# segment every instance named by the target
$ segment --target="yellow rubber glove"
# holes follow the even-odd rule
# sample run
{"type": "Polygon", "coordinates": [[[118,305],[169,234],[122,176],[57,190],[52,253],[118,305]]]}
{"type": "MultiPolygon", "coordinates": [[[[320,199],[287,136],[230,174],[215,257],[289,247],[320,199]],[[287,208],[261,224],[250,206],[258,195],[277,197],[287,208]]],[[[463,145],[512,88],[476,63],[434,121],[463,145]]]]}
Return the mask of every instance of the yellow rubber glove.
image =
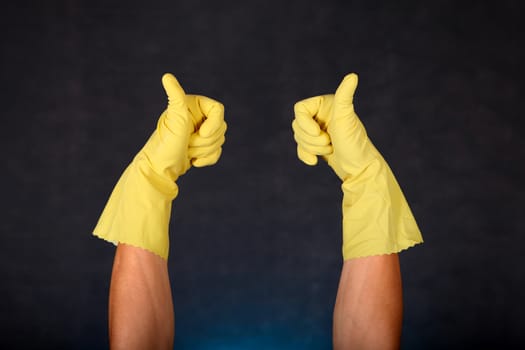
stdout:
{"type": "Polygon", "coordinates": [[[143,148],[134,158],[122,175],[114,189],[94,231],[94,235],[111,242],[127,244],[145,249],[167,260],[169,249],[169,237],[168,232],[172,200],[178,195],[178,188],[175,181],[193,165],[199,167],[211,165],[217,162],[221,154],[221,147],[225,140],[226,124],[224,120],[224,108],[222,104],[207,97],[195,95],[187,95],[173,75],[165,74],[161,79],[169,100],[167,109],[161,114],[155,130],[143,148]]]}
{"type": "Polygon", "coordinates": [[[358,82],[357,74],[349,74],[344,79],[334,95],[326,95],[314,97],[298,102],[294,106],[295,118],[292,124],[299,159],[309,165],[317,165],[317,156],[321,156],[325,159],[342,181],[343,199],[342,207],[343,215],[343,256],[345,260],[360,257],[396,253],[422,242],[422,236],[404,196],[389,166],[367,136],[366,130],[354,111],[353,98],[358,82]]]}

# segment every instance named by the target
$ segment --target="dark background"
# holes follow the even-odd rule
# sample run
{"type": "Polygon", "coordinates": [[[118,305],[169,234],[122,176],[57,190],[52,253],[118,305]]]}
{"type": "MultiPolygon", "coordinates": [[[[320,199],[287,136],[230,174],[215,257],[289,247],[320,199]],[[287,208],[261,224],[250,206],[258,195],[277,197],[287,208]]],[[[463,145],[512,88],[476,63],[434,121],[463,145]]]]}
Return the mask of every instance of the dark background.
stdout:
{"type": "Polygon", "coordinates": [[[167,102],[159,79],[167,70],[177,76],[187,92],[203,94],[224,102],[229,128],[222,158],[215,167],[191,170],[178,182],[181,190],[173,208],[169,265],[176,313],[176,349],[329,349],[331,345],[331,318],[341,264],[341,196],[339,181],[326,164],[308,168],[296,158],[291,128],[294,101],[334,90],[347,72],[358,72],[360,79],[355,106],[371,137],[396,174],[423,233],[425,243],[401,254],[405,299],[402,349],[508,348],[525,342],[523,250],[525,229],[523,214],[525,143],[523,139],[523,11],[519,1],[436,1],[432,2],[328,1],[313,3],[302,1],[175,1],[163,4],[134,2],[70,1],[45,1],[32,3],[15,2],[0,9],[2,145],[0,280],[0,348],[107,348],[107,298],[114,248],[90,234],[118,177],[149,136],[167,102]]]}

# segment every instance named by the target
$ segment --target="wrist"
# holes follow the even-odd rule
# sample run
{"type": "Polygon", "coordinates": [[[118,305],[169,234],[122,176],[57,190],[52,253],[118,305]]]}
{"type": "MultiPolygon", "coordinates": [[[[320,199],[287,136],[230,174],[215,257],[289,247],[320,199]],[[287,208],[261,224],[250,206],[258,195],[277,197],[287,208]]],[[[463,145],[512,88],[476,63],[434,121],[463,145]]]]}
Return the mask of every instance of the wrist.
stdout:
{"type": "Polygon", "coordinates": [[[143,152],[139,152],[133,161],[131,165],[134,169],[146,182],[150,186],[154,189],[161,195],[172,200],[175,199],[178,194],[178,187],[175,181],[179,177],[173,176],[169,176],[164,172],[157,172],[152,165],[149,157],[143,152]]]}
{"type": "Polygon", "coordinates": [[[421,234],[401,189],[388,165],[383,159],[379,158],[370,163],[362,172],[345,180],[341,186],[344,194],[342,206],[343,216],[343,255],[345,260],[351,258],[396,253],[422,242],[421,234]]]}

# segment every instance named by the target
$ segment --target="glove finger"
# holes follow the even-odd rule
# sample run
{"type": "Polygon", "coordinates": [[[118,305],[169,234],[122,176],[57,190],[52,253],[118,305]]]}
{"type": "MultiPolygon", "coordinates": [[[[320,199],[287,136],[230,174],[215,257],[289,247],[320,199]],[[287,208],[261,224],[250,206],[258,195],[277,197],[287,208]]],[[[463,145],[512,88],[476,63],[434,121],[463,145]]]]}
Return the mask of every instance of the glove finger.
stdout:
{"type": "Polygon", "coordinates": [[[201,110],[199,105],[198,104],[198,96],[196,95],[195,95],[190,94],[186,95],[186,101],[187,109],[190,113],[193,127],[192,135],[193,134],[198,131],[198,129],[202,123],[202,122],[205,118],[205,117],[201,110]]]}
{"type": "Polygon", "coordinates": [[[168,98],[168,106],[166,116],[162,123],[162,125],[168,129],[172,134],[178,134],[180,137],[182,132],[185,135],[191,133],[192,125],[191,115],[188,111],[185,92],[175,77],[169,73],[165,73],[162,78],[162,83],[168,98]]]}
{"type": "Polygon", "coordinates": [[[329,132],[336,144],[343,139],[349,149],[363,151],[363,147],[365,147],[367,138],[367,132],[354,110],[354,106],[353,101],[358,82],[358,78],[356,74],[352,73],[345,77],[338,88],[334,97],[333,119],[329,126],[329,132]]]}
{"type": "Polygon", "coordinates": [[[216,151],[209,155],[205,157],[197,158],[192,160],[192,165],[196,167],[202,167],[212,165],[216,163],[219,159],[221,155],[222,151],[222,148],[218,148],[216,151]]]}
{"type": "Polygon", "coordinates": [[[308,165],[313,166],[317,164],[318,160],[317,156],[313,154],[311,154],[304,150],[300,144],[298,144],[297,147],[297,154],[299,159],[304,163],[308,165]]]}
{"type": "Polygon", "coordinates": [[[307,133],[303,130],[302,129],[295,120],[292,124],[292,128],[294,131],[302,141],[312,145],[318,146],[322,146],[330,144],[331,142],[329,135],[324,131],[321,130],[321,131],[320,135],[316,136],[312,136],[307,133]]]}
{"type": "Polygon", "coordinates": [[[352,73],[345,76],[345,77],[337,89],[334,98],[334,105],[335,111],[334,116],[337,117],[342,116],[347,114],[345,113],[337,113],[337,109],[350,109],[351,113],[354,109],[353,102],[354,95],[357,87],[358,81],[358,76],[354,73],[352,73]]]}
{"type": "Polygon", "coordinates": [[[213,153],[224,144],[225,140],[225,139],[224,135],[223,135],[212,144],[207,146],[197,147],[189,147],[188,150],[188,156],[190,159],[197,158],[206,157],[213,153]]]}
{"type": "Polygon", "coordinates": [[[183,89],[177,79],[170,73],[165,73],[162,78],[162,83],[169,100],[168,109],[173,108],[185,108],[186,105],[185,101],[186,95],[183,89]]]}
{"type": "Polygon", "coordinates": [[[227,125],[223,120],[222,124],[219,129],[216,130],[214,134],[213,134],[208,137],[203,137],[198,134],[200,133],[195,133],[191,135],[189,145],[191,147],[196,147],[207,146],[213,144],[218,139],[222,136],[224,136],[227,129],[227,125]]]}
{"type": "Polygon", "coordinates": [[[322,96],[316,96],[318,97],[313,97],[297,102],[294,106],[295,119],[297,122],[305,132],[313,136],[317,136],[321,133],[321,129],[319,125],[314,119],[318,112],[322,101],[322,96]]]}
{"type": "Polygon", "coordinates": [[[212,99],[205,96],[197,96],[197,100],[200,108],[204,115],[204,120],[201,125],[199,129],[199,135],[203,137],[208,137],[214,134],[217,130],[221,128],[224,122],[224,108],[223,104],[217,101],[212,99]]]}
{"type": "Polygon", "coordinates": [[[306,151],[311,154],[318,156],[328,155],[334,152],[331,144],[325,145],[312,145],[308,143],[303,141],[298,135],[299,134],[294,134],[294,138],[298,145],[299,145],[306,151]]]}

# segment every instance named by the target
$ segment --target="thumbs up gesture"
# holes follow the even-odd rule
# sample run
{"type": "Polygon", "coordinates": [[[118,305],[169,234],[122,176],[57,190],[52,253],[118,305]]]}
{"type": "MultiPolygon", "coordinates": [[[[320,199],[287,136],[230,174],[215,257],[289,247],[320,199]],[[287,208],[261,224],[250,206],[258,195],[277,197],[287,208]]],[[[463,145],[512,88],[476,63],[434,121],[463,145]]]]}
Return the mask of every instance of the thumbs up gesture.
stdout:
{"type": "Polygon", "coordinates": [[[306,164],[314,166],[317,162],[317,156],[322,156],[334,170],[339,177],[344,181],[351,176],[359,173],[376,159],[382,158],[368,138],[364,127],[354,110],[353,97],[357,87],[358,79],[357,75],[353,73],[347,75],[340,84],[334,95],[325,95],[313,97],[297,102],[294,107],[295,117],[292,126],[297,146],[298,157],[306,164]]]}
{"type": "Polygon", "coordinates": [[[186,172],[192,165],[199,167],[211,165],[217,162],[221,154],[221,147],[225,140],[226,124],[224,120],[224,108],[222,104],[208,97],[197,95],[186,95],[176,78],[169,73],[162,76],[162,82],[168,98],[168,107],[161,115],[158,121],[156,129],[142,150],[137,156],[146,158],[155,172],[160,175],[173,181],[186,172]]]}
{"type": "Polygon", "coordinates": [[[308,165],[316,165],[319,155],[325,159],[342,181],[343,201],[342,205],[343,217],[343,245],[342,250],[344,260],[369,256],[396,253],[413,246],[423,241],[420,231],[400,187],[388,165],[369,139],[365,129],[354,110],[353,97],[358,83],[357,74],[348,74],[336,90],[335,95],[324,95],[310,98],[297,102],[294,107],[295,117],[292,126],[297,144],[298,158],[308,165]]]}
{"type": "Polygon", "coordinates": [[[172,201],[178,194],[177,178],[184,174],[192,165],[198,167],[212,165],[219,159],[225,138],[226,124],[224,120],[224,108],[222,104],[205,96],[187,95],[173,75],[165,74],[161,79],[168,98],[168,106],[158,120],[156,128],[146,143],[120,177],[105,207],[93,232],[96,236],[114,243],[122,243],[142,248],[167,260],[169,251],[169,237],[168,232],[172,201]]]}

